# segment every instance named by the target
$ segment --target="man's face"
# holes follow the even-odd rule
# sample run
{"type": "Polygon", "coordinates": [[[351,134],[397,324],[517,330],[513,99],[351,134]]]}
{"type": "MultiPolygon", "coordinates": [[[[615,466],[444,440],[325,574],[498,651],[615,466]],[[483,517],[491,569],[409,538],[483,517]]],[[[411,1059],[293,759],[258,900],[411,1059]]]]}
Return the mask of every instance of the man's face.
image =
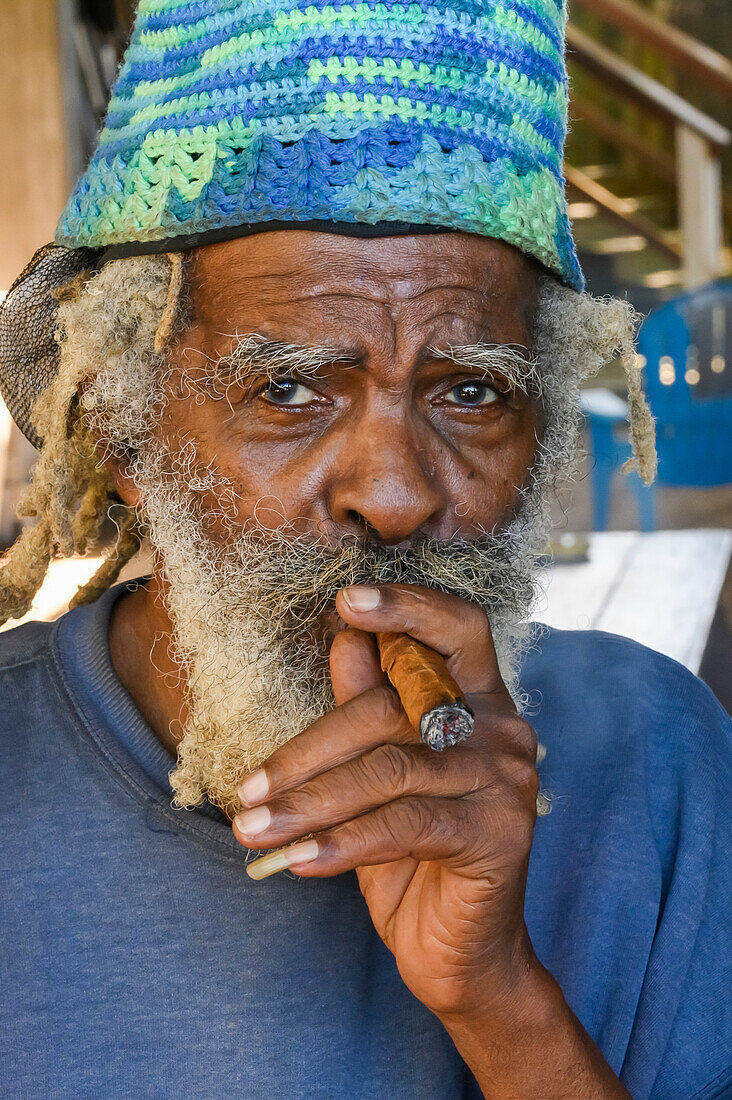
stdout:
{"type": "Polygon", "coordinates": [[[156,574],[173,627],[174,651],[188,686],[173,784],[179,806],[197,805],[203,794],[229,812],[237,811],[236,787],[245,774],[333,705],[327,660],[338,589],[346,584],[398,582],[442,589],[487,609],[505,679],[515,684],[515,629],[531,600],[534,557],[545,528],[540,493],[529,476],[537,446],[538,403],[527,353],[537,290],[531,268],[518,252],[503,243],[455,234],[368,241],[288,230],[204,248],[193,258],[191,323],[174,344],[159,413],[134,465],[134,479],[157,555],[156,574]]]}
{"type": "Polygon", "coordinates": [[[507,517],[526,478],[537,446],[534,401],[503,378],[438,354],[482,344],[530,346],[530,328],[536,301],[536,280],[529,262],[519,251],[501,242],[471,235],[451,234],[366,240],[302,231],[268,233],[202,248],[192,264],[192,322],[174,348],[174,362],[193,378],[219,361],[223,376],[237,336],[258,336],[297,349],[323,349],[311,373],[272,383],[255,369],[245,384],[222,383],[217,396],[194,394],[186,384],[174,387],[161,428],[168,440],[191,439],[199,466],[210,466],[232,484],[236,527],[254,518],[269,529],[290,522],[295,530],[333,538],[366,531],[390,547],[423,536],[444,540],[479,527],[489,531],[507,517]]]}

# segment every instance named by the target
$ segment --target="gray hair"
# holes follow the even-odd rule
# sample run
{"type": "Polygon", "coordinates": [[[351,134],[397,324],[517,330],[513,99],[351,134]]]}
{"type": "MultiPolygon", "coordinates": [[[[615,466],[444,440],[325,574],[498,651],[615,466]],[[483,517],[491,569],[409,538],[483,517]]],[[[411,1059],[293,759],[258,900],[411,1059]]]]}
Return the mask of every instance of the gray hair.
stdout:
{"type": "MultiPolygon", "coordinates": [[[[98,272],[80,278],[60,297],[57,339],[60,346],[59,374],[37,402],[33,420],[44,443],[29,486],[20,503],[18,515],[35,518],[6,554],[0,573],[0,622],[26,614],[53,558],[82,554],[99,539],[103,522],[112,514],[120,535],[96,575],[77,594],[71,605],[93,601],[115,581],[124,565],[136,553],[144,527],[144,517],[118,500],[105,461],[110,456],[129,464],[148,440],[164,398],[165,381],[171,368],[167,349],[186,321],[188,297],[182,254],[128,258],[109,263],[98,272]]],[[[540,399],[545,419],[534,473],[547,487],[572,471],[580,425],[580,384],[616,355],[622,355],[628,377],[633,465],[648,484],[656,472],[653,427],[635,366],[634,334],[637,318],[629,303],[577,293],[546,274],[540,278],[539,299],[530,354],[493,347],[493,366],[500,357],[509,376],[513,364],[514,383],[534,387],[540,399]]],[[[241,363],[246,363],[246,341],[258,338],[253,334],[240,340],[241,363]]],[[[465,348],[452,348],[442,352],[456,359],[467,353],[465,348]]]]}

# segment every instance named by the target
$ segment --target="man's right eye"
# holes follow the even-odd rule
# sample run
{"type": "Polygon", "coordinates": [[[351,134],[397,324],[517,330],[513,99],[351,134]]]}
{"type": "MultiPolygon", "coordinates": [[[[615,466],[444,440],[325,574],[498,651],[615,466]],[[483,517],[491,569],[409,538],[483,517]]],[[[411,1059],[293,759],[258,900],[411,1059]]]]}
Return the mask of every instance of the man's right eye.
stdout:
{"type": "Polygon", "coordinates": [[[309,404],[316,396],[312,389],[295,379],[283,377],[272,379],[261,392],[261,396],[270,403],[282,407],[299,407],[309,404]]]}

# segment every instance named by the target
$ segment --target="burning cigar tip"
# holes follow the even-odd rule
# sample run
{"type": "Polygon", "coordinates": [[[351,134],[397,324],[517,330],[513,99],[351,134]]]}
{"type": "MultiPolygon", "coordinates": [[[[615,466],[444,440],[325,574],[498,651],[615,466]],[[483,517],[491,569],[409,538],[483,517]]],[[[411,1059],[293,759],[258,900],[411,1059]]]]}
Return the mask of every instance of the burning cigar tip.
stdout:
{"type": "Polygon", "coordinates": [[[446,748],[459,743],[469,737],[474,728],[474,712],[464,700],[460,699],[452,703],[439,705],[423,714],[420,723],[420,740],[435,751],[442,751],[446,748]]]}

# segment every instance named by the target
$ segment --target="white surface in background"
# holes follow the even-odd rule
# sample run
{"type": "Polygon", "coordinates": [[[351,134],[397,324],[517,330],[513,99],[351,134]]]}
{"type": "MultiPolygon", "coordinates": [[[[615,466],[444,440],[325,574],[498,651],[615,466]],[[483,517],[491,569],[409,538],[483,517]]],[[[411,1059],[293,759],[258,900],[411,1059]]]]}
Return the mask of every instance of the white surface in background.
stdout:
{"type": "Polygon", "coordinates": [[[732,551],[732,530],[686,530],[642,534],[635,532],[603,532],[590,535],[589,562],[573,565],[550,566],[544,573],[545,596],[534,616],[539,621],[561,629],[597,629],[627,636],[680,662],[697,674],[732,551]]]}
{"type": "Polygon", "coordinates": [[[589,388],[581,392],[581,406],[583,411],[588,414],[604,417],[623,419],[626,415],[628,410],[627,402],[612,391],[606,388],[589,388]]]}
{"type": "MultiPolygon", "coordinates": [[[[696,673],[699,668],[732,549],[732,530],[687,530],[640,534],[636,532],[605,532],[591,534],[588,563],[548,567],[543,574],[545,594],[534,616],[539,621],[561,629],[598,629],[629,637],[677,660],[696,673]]],[[[55,619],[66,607],[79,586],[88,580],[101,562],[101,557],[55,561],[26,619],[55,619]]],[[[150,562],[138,556],[123,571],[122,580],[149,572],[150,562]]],[[[4,629],[18,625],[12,621],[4,629]]]]}
{"type": "MultiPolygon", "coordinates": [[[[5,624],[0,630],[10,629],[29,620],[52,621],[64,612],[76,591],[92,577],[103,560],[101,555],[79,559],[61,559],[53,562],[28,614],[20,620],[13,620],[5,624]]],[[[142,561],[138,554],[124,569],[120,579],[124,580],[145,574],[149,569],[149,561],[142,561]]]]}

